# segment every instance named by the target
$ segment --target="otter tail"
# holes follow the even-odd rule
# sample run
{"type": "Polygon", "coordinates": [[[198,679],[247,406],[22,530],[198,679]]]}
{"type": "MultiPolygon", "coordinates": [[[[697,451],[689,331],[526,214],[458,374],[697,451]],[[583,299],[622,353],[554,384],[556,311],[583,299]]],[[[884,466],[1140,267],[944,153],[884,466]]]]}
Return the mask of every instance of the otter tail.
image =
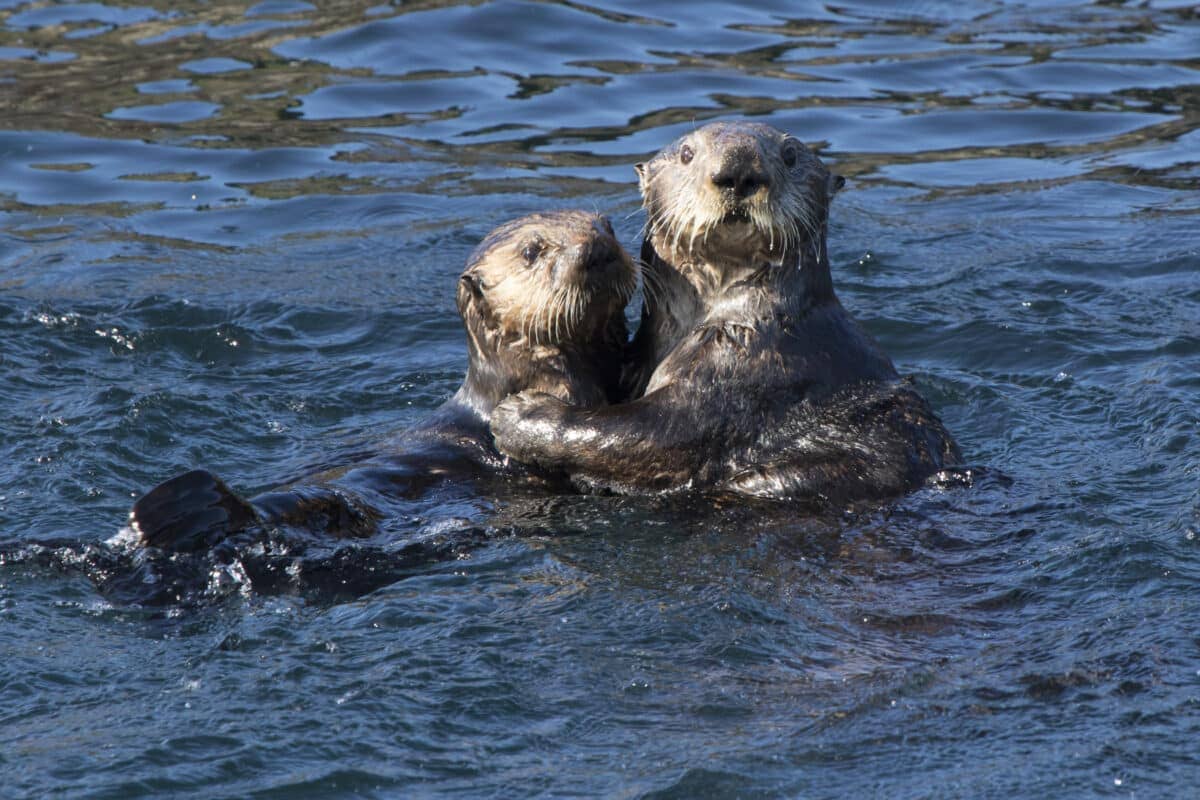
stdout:
{"type": "Polygon", "coordinates": [[[130,526],[139,545],[175,552],[193,552],[210,548],[232,534],[259,523],[259,516],[250,504],[230,490],[226,484],[210,472],[203,470],[193,470],[163,482],[137,500],[130,513],[130,526]]]}

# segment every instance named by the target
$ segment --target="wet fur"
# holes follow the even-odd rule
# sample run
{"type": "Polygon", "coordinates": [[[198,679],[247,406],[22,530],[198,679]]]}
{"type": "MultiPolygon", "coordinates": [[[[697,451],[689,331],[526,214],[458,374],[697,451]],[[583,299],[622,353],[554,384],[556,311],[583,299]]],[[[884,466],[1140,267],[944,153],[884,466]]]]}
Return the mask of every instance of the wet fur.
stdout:
{"type": "Polygon", "coordinates": [[[514,458],[569,473],[582,485],[624,492],[655,492],[709,487],[769,497],[800,497],[839,501],[892,495],[914,487],[944,465],[958,461],[957,446],[921,397],[901,382],[889,358],[841,306],[833,290],[826,249],[828,206],[840,183],[808,149],[783,132],[754,123],[716,123],[682,138],[637,169],[648,218],[642,253],[644,296],[642,319],[623,378],[627,404],[593,409],[570,408],[549,398],[524,394],[500,404],[491,421],[499,450],[514,458]]]}
{"type": "Polygon", "coordinates": [[[294,527],[324,536],[358,538],[374,534],[379,515],[368,498],[411,497],[446,479],[502,469],[509,465],[494,449],[488,425],[493,407],[513,392],[536,391],[572,404],[600,405],[617,400],[627,333],[623,310],[637,286],[637,269],[615,239],[607,218],[576,210],[526,216],[495,229],[473,252],[458,282],[457,303],[467,336],[468,368],[462,386],[432,416],[405,434],[395,452],[307,479],[299,485],[244,501],[213,474],[199,469],[166,481],[139,499],[129,515],[134,544],[176,552],[205,551],[235,532],[265,525],[294,527]]]}

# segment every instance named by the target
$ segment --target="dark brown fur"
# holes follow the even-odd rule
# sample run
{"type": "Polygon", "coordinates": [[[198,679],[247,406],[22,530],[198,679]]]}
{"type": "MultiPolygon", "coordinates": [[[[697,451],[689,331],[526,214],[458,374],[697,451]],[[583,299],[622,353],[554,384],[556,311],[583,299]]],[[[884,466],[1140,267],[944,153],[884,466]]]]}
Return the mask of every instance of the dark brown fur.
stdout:
{"type": "Polygon", "coordinates": [[[605,217],[579,210],[526,216],[497,228],[476,248],[458,282],[457,302],[468,339],[468,369],[462,385],[429,419],[407,432],[391,453],[304,480],[302,484],[244,501],[207,470],[194,470],[159,485],[138,500],[130,514],[130,530],[137,545],[177,551],[206,550],[235,531],[266,525],[295,527],[325,535],[360,537],[375,532],[379,511],[391,497],[410,497],[436,483],[499,469],[506,463],[495,451],[488,427],[491,411],[505,396],[522,391],[540,392],[566,403],[595,406],[616,400],[627,333],[623,310],[636,286],[637,272],[605,217]]]}
{"type": "Polygon", "coordinates": [[[841,183],[814,154],[789,135],[763,124],[716,122],[682,138],[637,169],[649,221],[642,251],[645,303],[624,381],[629,403],[601,408],[571,408],[551,398],[524,393],[496,407],[491,424],[499,451],[519,460],[570,473],[581,484],[625,492],[650,492],[710,487],[763,496],[849,500],[893,495],[913,487],[958,456],[956,445],[923,399],[900,380],[890,360],[839,303],[833,289],[826,250],[829,202],[841,183]]]}

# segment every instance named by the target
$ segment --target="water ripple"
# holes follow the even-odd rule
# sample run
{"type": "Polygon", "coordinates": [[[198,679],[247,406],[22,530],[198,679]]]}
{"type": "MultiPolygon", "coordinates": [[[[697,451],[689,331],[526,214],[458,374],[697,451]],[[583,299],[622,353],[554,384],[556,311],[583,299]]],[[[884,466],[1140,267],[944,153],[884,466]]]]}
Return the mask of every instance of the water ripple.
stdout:
{"type": "Polygon", "coordinates": [[[0,751],[13,796],[614,795],[666,797],[1171,795],[1194,783],[1195,583],[1200,574],[1197,445],[1200,337],[1195,10],[1186,4],[946,2],[884,3],[435,2],[0,3],[0,398],[0,533],[5,545],[54,538],[95,545],[123,524],[131,497],[181,469],[208,465],[248,492],[346,462],[427,413],[459,385],[465,352],[451,287],[474,244],[499,221],[538,209],[578,206],[611,214],[622,241],[636,251],[642,221],[632,165],[708,119],[750,116],[792,130],[851,180],[832,208],[830,249],[838,295],[935,404],[974,466],[971,488],[932,485],[891,507],[812,519],[792,509],[703,498],[549,497],[506,489],[502,497],[434,497],[388,528],[399,537],[476,527],[495,536],[363,598],[229,594],[201,609],[141,609],[105,599],[90,580],[28,557],[0,564],[0,751]]]}

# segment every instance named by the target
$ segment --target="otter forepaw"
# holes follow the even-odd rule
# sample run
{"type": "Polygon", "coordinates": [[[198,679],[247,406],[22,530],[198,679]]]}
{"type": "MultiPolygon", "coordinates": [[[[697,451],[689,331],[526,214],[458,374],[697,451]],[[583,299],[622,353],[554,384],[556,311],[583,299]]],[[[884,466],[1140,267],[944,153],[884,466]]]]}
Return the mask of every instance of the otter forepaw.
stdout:
{"type": "Polygon", "coordinates": [[[545,393],[520,393],[508,397],[495,408],[491,415],[490,426],[497,450],[502,454],[521,462],[538,463],[550,456],[550,446],[554,443],[557,424],[568,406],[559,399],[545,393]]]}

